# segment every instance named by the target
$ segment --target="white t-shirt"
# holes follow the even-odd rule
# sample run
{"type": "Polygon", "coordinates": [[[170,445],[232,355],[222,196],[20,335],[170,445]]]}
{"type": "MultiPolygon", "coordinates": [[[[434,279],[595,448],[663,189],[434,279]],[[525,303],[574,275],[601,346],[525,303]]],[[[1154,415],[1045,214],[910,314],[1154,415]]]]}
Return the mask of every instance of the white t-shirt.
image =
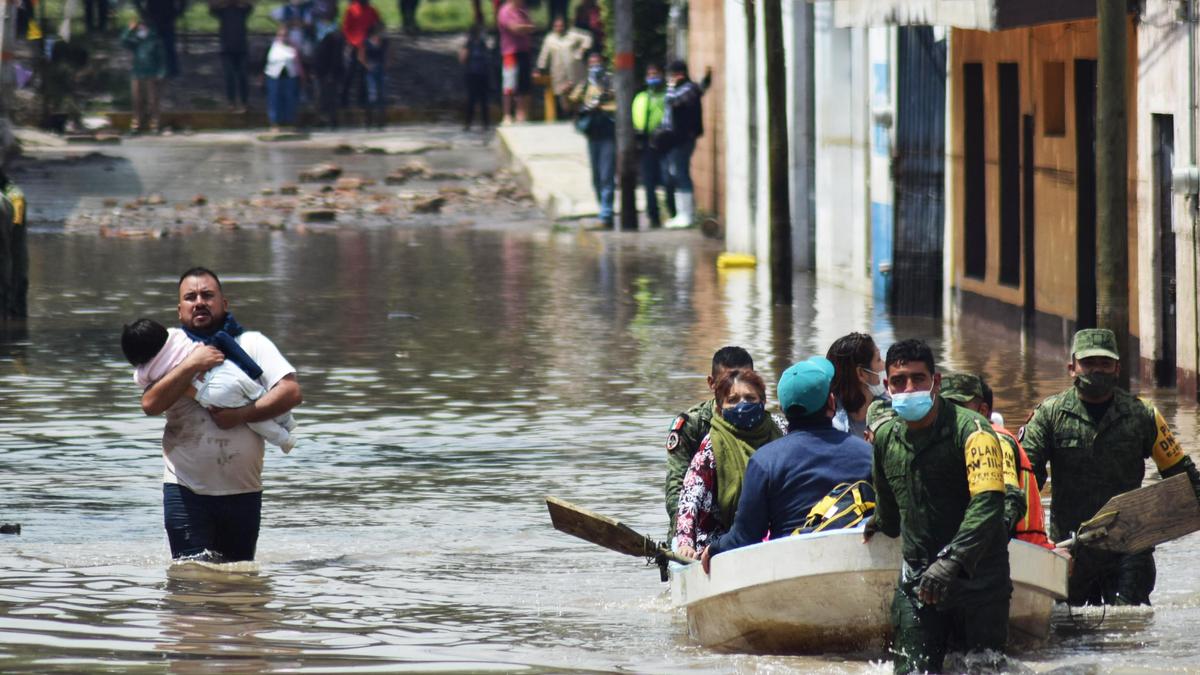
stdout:
{"type": "MultiPolygon", "coordinates": [[[[166,422],[162,444],[165,467],[163,481],[182,485],[199,494],[217,496],[262,491],[261,477],[264,453],[263,438],[244,424],[225,431],[219,428],[208,411],[190,397],[184,396],[166,411],[166,422]]],[[[268,391],[283,378],[296,372],[271,341],[259,332],[247,331],[236,338],[237,342],[262,369],[264,374],[258,380],[268,391]]]]}

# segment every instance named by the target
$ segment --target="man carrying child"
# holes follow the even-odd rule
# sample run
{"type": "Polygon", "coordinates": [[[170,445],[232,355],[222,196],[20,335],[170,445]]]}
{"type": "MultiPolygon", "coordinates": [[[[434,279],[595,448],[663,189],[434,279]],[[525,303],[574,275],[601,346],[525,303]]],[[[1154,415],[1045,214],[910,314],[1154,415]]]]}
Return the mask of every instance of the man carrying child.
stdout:
{"type": "Polygon", "coordinates": [[[146,415],[167,414],[162,444],[164,460],[164,519],[173,558],[198,557],[220,561],[253,560],[259,531],[262,489],[261,478],[264,453],[264,439],[246,425],[278,418],[302,403],[302,394],[293,368],[270,340],[258,332],[241,330],[232,319],[219,279],[213,271],[198,267],[187,271],[180,278],[178,313],[183,328],[192,335],[207,339],[225,331],[262,371],[258,381],[268,390],[260,398],[239,408],[205,408],[187,394],[195,378],[223,362],[227,356],[216,345],[219,340],[192,350],[176,367],[145,389],[141,404],[146,415]]]}

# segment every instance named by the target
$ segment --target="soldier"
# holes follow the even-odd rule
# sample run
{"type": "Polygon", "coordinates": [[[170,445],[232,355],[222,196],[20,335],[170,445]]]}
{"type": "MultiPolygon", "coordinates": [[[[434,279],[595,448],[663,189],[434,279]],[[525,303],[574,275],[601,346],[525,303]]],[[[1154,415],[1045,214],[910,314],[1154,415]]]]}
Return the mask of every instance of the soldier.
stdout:
{"type": "MultiPolygon", "coordinates": [[[[1200,474],[1174,438],[1170,428],[1153,405],[1117,387],[1120,365],[1115,334],[1108,329],[1084,329],[1075,333],[1068,371],[1074,379],[1074,386],[1045,400],[1035,409],[1019,436],[1030,460],[1040,488],[1047,480],[1047,461],[1055,480],[1051,505],[1051,538],[1056,542],[1067,538],[1082,522],[1092,518],[1111,497],[1140,487],[1145,473],[1145,459],[1152,457],[1163,478],[1186,472],[1200,497],[1200,474]]],[[[1157,577],[1152,551],[1125,555],[1081,547],[1075,551],[1067,601],[1073,605],[1092,604],[1147,605],[1157,577]]]]}
{"type": "Polygon", "coordinates": [[[869,423],[874,427],[873,479],[877,498],[876,511],[863,532],[866,541],[877,531],[891,537],[902,536],[902,567],[892,604],[894,670],[898,673],[941,671],[947,650],[1002,652],[1006,644],[1011,587],[1004,516],[1005,477],[1003,453],[989,422],[971,410],[951,404],[939,395],[941,382],[930,348],[919,340],[905,340],[889,347],[885,364],[894,417],[888,418],[881,408],[873,405],[869,423]]]}
{"type": "MultiPolygon", "coordinates": [[[[692,459],[710,428],[715,402],[712,397],[678,415],[671,425],[666,442],[668,457],[668,469],[665,486],[666,508],[670,523],[669,540],[674,538],[679,497],[684,477],[692,459]]],[[[726,346],[715,352],[712,361],[711,372],[707,379],[708,389],[712,390],[728,371],[736,369],[753,369],[753,360],[745,349],[735,346],[726,346]]]]}

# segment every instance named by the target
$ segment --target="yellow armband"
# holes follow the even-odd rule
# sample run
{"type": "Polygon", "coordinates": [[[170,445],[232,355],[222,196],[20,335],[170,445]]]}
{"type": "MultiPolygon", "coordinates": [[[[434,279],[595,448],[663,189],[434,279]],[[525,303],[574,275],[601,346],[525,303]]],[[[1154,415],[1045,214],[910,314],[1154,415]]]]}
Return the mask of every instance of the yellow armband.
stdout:
{"type": "MultiPolygon", "coordinates": [[[[1004,491],[1005,480],[1007,472],[1002,450],[995,435],[981,430],[969,435],[965,448],[966,468],[969,491],[972,497],[980,493],[990,491],[1004,491]]],[[[1015,468],[1013,473],[1015,481],[1015,468]]]]}
{"type": "Polygon", "coordinates": [[[1152,454],[1155,463],[1160,472],[1173,466],[1183,459],[1185,455],[1184,451],[1175,438],[1169,426],[1160,413],[1155,407],[1154,412],[1155,416],[1156,436],[1152,454]]]}
{"type": "Polygon", "coordinates": [[[1005,438],[1007,442],[1003,442],[1002,454],[1003,456],[1004,484],[1020,489],[1018,474],[1016,457],[1017,449],[1010,439],[1005,438]]]}

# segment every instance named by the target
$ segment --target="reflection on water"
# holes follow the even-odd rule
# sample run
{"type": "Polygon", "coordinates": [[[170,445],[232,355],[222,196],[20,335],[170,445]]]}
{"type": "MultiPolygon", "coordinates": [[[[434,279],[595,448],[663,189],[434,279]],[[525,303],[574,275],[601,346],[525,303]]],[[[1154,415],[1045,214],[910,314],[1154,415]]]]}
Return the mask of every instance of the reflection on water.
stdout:
{"type": "MultiPolygon", "coordinates": [[[[629,669],[638,671],[798,669],[828,672],[889,672],[890,666],[863,658],[782,658],[714,654],[689,643],[683,614],[673,610],[655,569],[552,531],[541,498],[554,493],[662,536],[663,430],[673,414],[704,395],[704,377],[713,349],[731,341],[749,347],[771,383],[789,362],[824,349],[849,330],[869,329],[885,347],[901,335],[930,338],[947,366],[986,372],[1005,416],[1018,422],[1039,398],[1067,386],[1062,345],[1031,344],[1001,325],[888,319],[855,294],[798,277],[794,308],[771,308],[764,270],[715,271],[716,245],[674,232],[628,236],[500,227],[450,227],[295,234],[239,232],[159,240],[107,240],[42,233],[31,240],[34,276],[28,326],[3,334],[0,351],[0,520],[24,524],[23,536],[0,538],[0,670],[68,671],[141,668],[174,672],[629,669]],[[297,414],[303,439],[292,456],[267,451],[263,534],[254,571],[171,568],[161,524],[160,419],[145,419],[116,341],[120,325],[141,314],[172,320],[176,274],[194,262],[218,268],[240,321],[271,336],[299,370],[307,402],[297,414]]],[[[1055,643],[1016,655],[1036,670],[1062,665],[1107,669],[1133,662],[1198,669],[1191,628],[1200,618],[1199,558],[1190,538],[1160,548],[1156,607],[1135,617],[1106,616],[1100,628],[1082,628],[1071,616],[1058,617],[1055,643]]],[[[1196,440],[1195,406],[1153,392],[1185,440],[1196,440]]]]}

